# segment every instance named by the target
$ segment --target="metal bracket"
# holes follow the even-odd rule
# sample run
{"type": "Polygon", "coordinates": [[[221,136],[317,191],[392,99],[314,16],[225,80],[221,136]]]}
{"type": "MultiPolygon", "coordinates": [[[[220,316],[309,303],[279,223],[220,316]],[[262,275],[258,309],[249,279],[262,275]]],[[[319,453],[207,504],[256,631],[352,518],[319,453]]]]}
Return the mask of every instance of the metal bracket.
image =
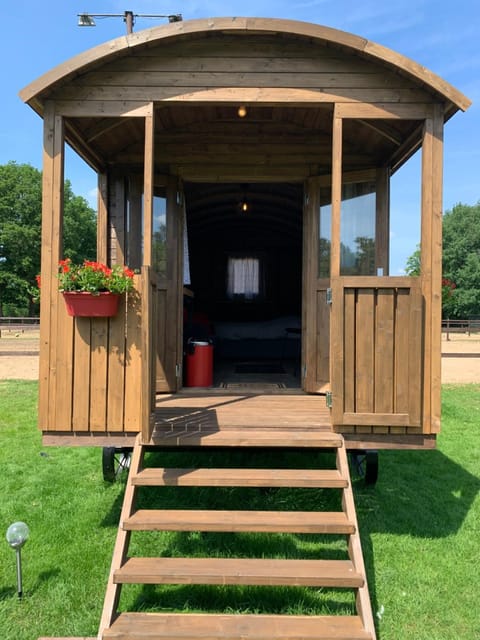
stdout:
{"type": "Polygon", "coordinates": [[[327,408],[331,409],[333,404],[332,392],[331,391],[327,391],[325,396],[326,400],[326,404],[327,408]]]}
{"type": "Polygon", "coordinates": [[[326,291],[326,303],[331,306],[333,298],[332,297],[332,288],[327,288],[326,291]]]}

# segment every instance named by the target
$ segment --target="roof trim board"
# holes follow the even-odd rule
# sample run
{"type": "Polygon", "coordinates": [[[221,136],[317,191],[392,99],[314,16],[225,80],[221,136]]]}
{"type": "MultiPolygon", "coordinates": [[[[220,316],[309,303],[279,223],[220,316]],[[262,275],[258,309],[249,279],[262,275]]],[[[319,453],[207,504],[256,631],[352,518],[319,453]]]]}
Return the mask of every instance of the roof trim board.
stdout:
{"type": "Polygon", "coordinates": [[[447,103],[445,107],[445,116],[450,117],[455,110],[466,111],[472,102],[454,87],[434,73],[412,60],[388,48],[355,35],[332,28],[304,22],[270,18],[226,17],[202,19],[167,24],[120,37],[100,45],[78,55],[54,68],[31,83],[20,92],[20,98],[42,115],[43,109],[43,94],[67,82],[77,75],[83,73],[117,57],[128,55],[129,51],[134,48],[150,47],[170,39],[187,38],[202,34],[219,32],[274,33],[299,36],[330,44],[361,55],[389,66],[439,94],[447,103]]]}

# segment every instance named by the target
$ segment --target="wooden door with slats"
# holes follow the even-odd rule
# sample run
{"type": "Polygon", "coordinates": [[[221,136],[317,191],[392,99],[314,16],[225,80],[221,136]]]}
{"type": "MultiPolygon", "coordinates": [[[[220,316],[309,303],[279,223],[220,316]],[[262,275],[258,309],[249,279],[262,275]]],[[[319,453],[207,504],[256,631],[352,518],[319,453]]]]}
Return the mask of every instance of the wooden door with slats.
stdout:
{"type": "Polygon", "coordinates": [[[323,266],[325,262],[329,265],[329,254],[322,249],[321,242],[325,242],[320,233],[321,229],[320,184],[319,178],[311,178],[305,183],[304,216],[303,265],[302,356],[303,389],[311,393],[322,393],[330,390],[330,307],[327,300],[327,291],[330,285],[328,273],[324,273],[323,266]]]}
{"type": "Polygon", "coordinates": [[[156,361],[156,392],[176,392],[181,385],[183,306],[183,195],[179,189],[175,179],[167,179],[165,188],[156,191],[159,195],[158,210],[154,218],[157,222],[153,234],[153,264],[156,275],[156,294],[154,302],[155,332],[157,356],[156,361]]]}
{"type": "Polygon", "coordinates": [[[420,278],[408,277],[339,276],[332,278],[331,358],[332,366],[332,421],[335,426],[350,425],[376,427],[420,427],[422,415],[423,375],[422,363],[423,359],[423,303],[420,278]]]}

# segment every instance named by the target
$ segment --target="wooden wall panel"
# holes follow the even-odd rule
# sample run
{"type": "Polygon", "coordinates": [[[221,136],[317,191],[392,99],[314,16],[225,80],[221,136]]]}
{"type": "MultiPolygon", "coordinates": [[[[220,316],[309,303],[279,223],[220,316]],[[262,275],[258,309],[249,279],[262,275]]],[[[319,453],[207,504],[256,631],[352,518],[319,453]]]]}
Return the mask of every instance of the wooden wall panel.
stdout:
{"type": "Polygon", "coordinates": [[[144,310],[141,305],[145,292],[140,277],[136,275],[136,292],[135,296],[129,296],[126,311],[126,343],[125,362],[126,366],[125,373],[125,406],[124,431],[141,431],[141,410],[140,401],[142,394],[142,368],[144,355],[142,351],[142,324],[144,310]]]}
{"type": "Polygon", "coordinates": [[[109,346],[108,342],[109,334],[108,328],[109,324],[109,320],[102,318],[97,318],[91,320],[91,365],[90,384],[92,391],[90,395],[90,419],[89,423],[91,431],[100,432],[106,430],[107,407],[108,354],[109,346]]]}
{"type": "Polygon", "coordinates": [[[362,413],[370,413],[375,411],[374,402],[374,386],[372,378],[375,370],[374,366],[375,362],[374,342],[375,338],[374,330],[375,306],[374,290],[370,289],[362,289],[357,291],[356,319],[355,323],[356,327],[356,339],[355,386],[355,391],[356,411],[362,413]]]}
{"type": "Polygon", "coordinates": [[[165,366],[166,344],[166,330],[167,326],[166,322],[167,312],[167,292],[166,288],[159,288],[157,292],[157,321],[156,328],[157,346],[156,350],[157,354],[156,367],[156,392],[164,392],[169,390],[165,366]]]}
{"type": "Polygon", "coordinates": [[[74,325],[74,319],[67,314],[66,307],[61,293],[53,290],[52,294],[56,296],[57,300],[57,320],[56,324],[57,328],[55,350],[56,354],[55,377],[56,392],[55,417],[55,423],[60,430],[63,424],[67,431],[72,419],[73,385],[73,367],[74,363],[73,359],[74,325]]]}
{"type": "Polygon", "coordinates": [[[346,289],[344,295],[344,408],[346,412],[354,412],[356,404],[355,399],[356,357],[356,314],[355,310],[356,304],[356,297],[354,289],[346,289]]]}
{"type": "Polygon", "coordinates": [[[317,384],[321,387],[321,391],[330,390],[330,377],[329,373],[330,369],[330,306],[326,300],[326,289],[320,289],[317,293],[317,317],[316,340],[316,376],[317,384]]]}
{"type": "Polygon", "coordinates": [[[73,406],[72,427],[74,431],[88,431],[89,427],[90,413],[91,365],[90,359],[91,349],[91,320],[88,318],[75,318],[74,352],[73,357],[74,365],[73,388],[73,406]]]}
{"type": "Polygon", "coordinates": [[[410,338],[410,326],[409,322],[410,304],[408,290],[402,289],[398,291],[396,306],[395,329],[396,330],[395,351],[394,365],[395,381],[395,405],[398,411],[403,412],[408,412],[409,403],[408,399],[410,382],[409,377],[409,363],[408,359],[410,338]]]}
{"type": "Polygon", "coordinates": [[[409,82],[405,77],[390,71],[385,67],[338,51],[334,53],[328,47],[311,43],[307,49],[304,43],[290,39],[288,47],[268,35],[262,36],[258,34],[233,36],[216,33],[214,41],[201,37],[190,42],[174,43],[170,41],[132,55],[125,59],[108,62],[100,69],[84,74],[76,83],[74,88],[70,85],[57,89],[53,97],[58,100],[121,102],[149,100],[156,101],[193,94],[199,89],[211,87],[225,93],[227,87],[232,87],[232,77],[236,76],[233,86],[245,88],[288,88],[290,97],[294,99],[294,90],[322,88],[319,94],[328,94],[330,101],[345,101],[406,103],[419,102],[431,102],[430,94],[409,82]]]}
{"type": "Polygon", "coordinates": [[[376,413],[392,413],[394,409],[394,387],[395,383],[394,374],[394,309],[395,295],[394,291],[386,289],[378,289],[377,296],[375,318],[375,365],[374,404],[376,413]]]}
{"type": "Polygon", "coordinates": [[[107,413],[107,431],[118,432],[123,431],[124,418],[125,370],[126,361],[125,344],[125,316],[123,315],[111,319],[109,325],[109,348],[108,352],[107,413]]]}

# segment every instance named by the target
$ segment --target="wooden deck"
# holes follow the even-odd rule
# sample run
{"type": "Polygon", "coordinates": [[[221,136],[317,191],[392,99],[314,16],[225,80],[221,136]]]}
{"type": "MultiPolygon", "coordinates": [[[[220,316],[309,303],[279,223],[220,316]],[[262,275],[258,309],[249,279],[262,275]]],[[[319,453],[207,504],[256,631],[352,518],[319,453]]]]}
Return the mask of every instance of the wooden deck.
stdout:
{"type": "Polygon", "coordinates": [[[295,393],[278,395],[266,394],[219,394],[199,391],[158,397],[155,418],[155,426],[150,444],[166,446],[209,444],[217,446],[248,446],[249,435],[255,433],[253,446],[315,446],[315,440],[321,436],[323,447],[328,434],[333,435],[329,409],[325,405],[325,397],[295,393]]]}

